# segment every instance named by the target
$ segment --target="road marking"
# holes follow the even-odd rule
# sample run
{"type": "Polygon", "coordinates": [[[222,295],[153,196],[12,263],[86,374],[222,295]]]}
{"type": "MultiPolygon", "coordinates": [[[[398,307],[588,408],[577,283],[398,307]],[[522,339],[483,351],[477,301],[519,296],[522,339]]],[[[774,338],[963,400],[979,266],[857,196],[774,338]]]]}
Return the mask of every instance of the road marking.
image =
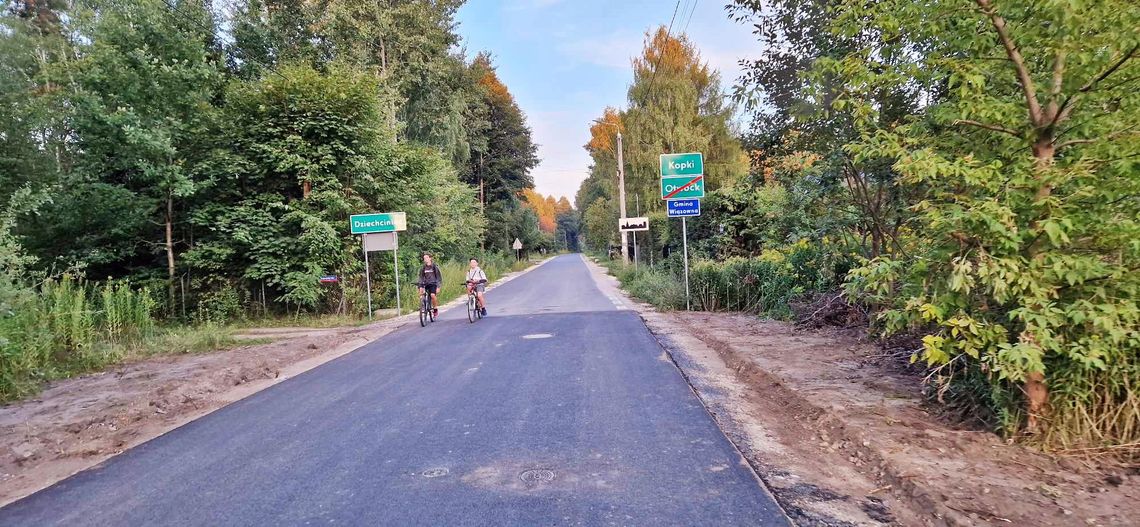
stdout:
{"type": "Polygon", "coordinates": [[[554,335],[547,333],[539,333],[537,334],[533,334],[525,335],[521,338],[526,339],[543,339],[550,338],[554,335]]]}

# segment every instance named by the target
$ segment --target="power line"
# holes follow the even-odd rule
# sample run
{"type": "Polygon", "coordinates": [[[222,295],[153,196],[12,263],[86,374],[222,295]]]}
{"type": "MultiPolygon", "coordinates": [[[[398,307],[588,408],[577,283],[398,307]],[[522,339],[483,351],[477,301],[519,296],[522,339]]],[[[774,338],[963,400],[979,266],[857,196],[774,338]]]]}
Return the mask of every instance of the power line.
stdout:
{"type": "Polygon", "coordinates": [[[685,23],[684,28],[681,33],[683,34],[687,34],[687,30],[691,21],[699,0],[693,0],[692,6],[690,9],[688,18],[685,23]]]}

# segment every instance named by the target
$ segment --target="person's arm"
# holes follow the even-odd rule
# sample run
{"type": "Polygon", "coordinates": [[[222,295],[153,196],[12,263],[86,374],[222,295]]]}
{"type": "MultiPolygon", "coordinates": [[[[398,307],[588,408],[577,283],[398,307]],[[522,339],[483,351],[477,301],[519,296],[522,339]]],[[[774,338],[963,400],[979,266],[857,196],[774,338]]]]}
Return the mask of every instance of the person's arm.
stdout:
{"type": "Polygon", "coordinates": [[[437,283],[441,284],[442,286],[443,282],[443,279],[441,271],[438,265],[433,263],[433,264],[435,275],[437,279],[437,283]]]}
{"type": "Polygon", "coordinates": [[[488,282],[487,276],[486,275],[484,271],[480,268],[478,274],[481,277],[480,280],[481,283],[485,283],[488,282]]]}

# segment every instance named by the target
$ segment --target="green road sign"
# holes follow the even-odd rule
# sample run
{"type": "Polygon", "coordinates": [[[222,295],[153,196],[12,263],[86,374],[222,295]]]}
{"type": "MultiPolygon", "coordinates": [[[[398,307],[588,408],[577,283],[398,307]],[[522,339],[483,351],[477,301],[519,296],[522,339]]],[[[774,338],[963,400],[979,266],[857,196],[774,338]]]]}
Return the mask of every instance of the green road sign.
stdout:
{"type": "Polygon", "coordinates": [[[393,213],[383,213],[352,215],[350,218],[350,232],[353,234],[361,234],[402,231],[406,230],[406,215],[402,212],[395,212],[393,213]]]}
{"type": "Polygon", "coordinates": [[[683,176],[665,176],[661,178],[661,199],[665,200],[680,199],[690,199],[701,198],[705,196],[704,185],[704,175],[685,175],[683,176]]]}
{"type": "Polygon", "coordinates": [[[682,153],[680,154],[664,154],[660,155],[660,174],[662,177],[671,176],[688,175],[695,176],[703,174],[703,155],[700,153],[682,153]]]}

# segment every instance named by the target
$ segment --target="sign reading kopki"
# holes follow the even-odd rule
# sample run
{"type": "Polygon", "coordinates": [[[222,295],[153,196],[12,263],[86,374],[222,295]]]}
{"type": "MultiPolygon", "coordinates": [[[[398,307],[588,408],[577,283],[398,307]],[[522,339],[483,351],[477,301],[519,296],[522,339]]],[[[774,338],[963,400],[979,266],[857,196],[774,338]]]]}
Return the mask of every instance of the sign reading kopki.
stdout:
{"type": "Polygon", "coordinates": [[[703,174],[703,157],[702,153],[681,153],[679,154],[662,154],[660,157],[660,174],[662,177],[675,175],[689,175],[694,176],[703,174]]]}

